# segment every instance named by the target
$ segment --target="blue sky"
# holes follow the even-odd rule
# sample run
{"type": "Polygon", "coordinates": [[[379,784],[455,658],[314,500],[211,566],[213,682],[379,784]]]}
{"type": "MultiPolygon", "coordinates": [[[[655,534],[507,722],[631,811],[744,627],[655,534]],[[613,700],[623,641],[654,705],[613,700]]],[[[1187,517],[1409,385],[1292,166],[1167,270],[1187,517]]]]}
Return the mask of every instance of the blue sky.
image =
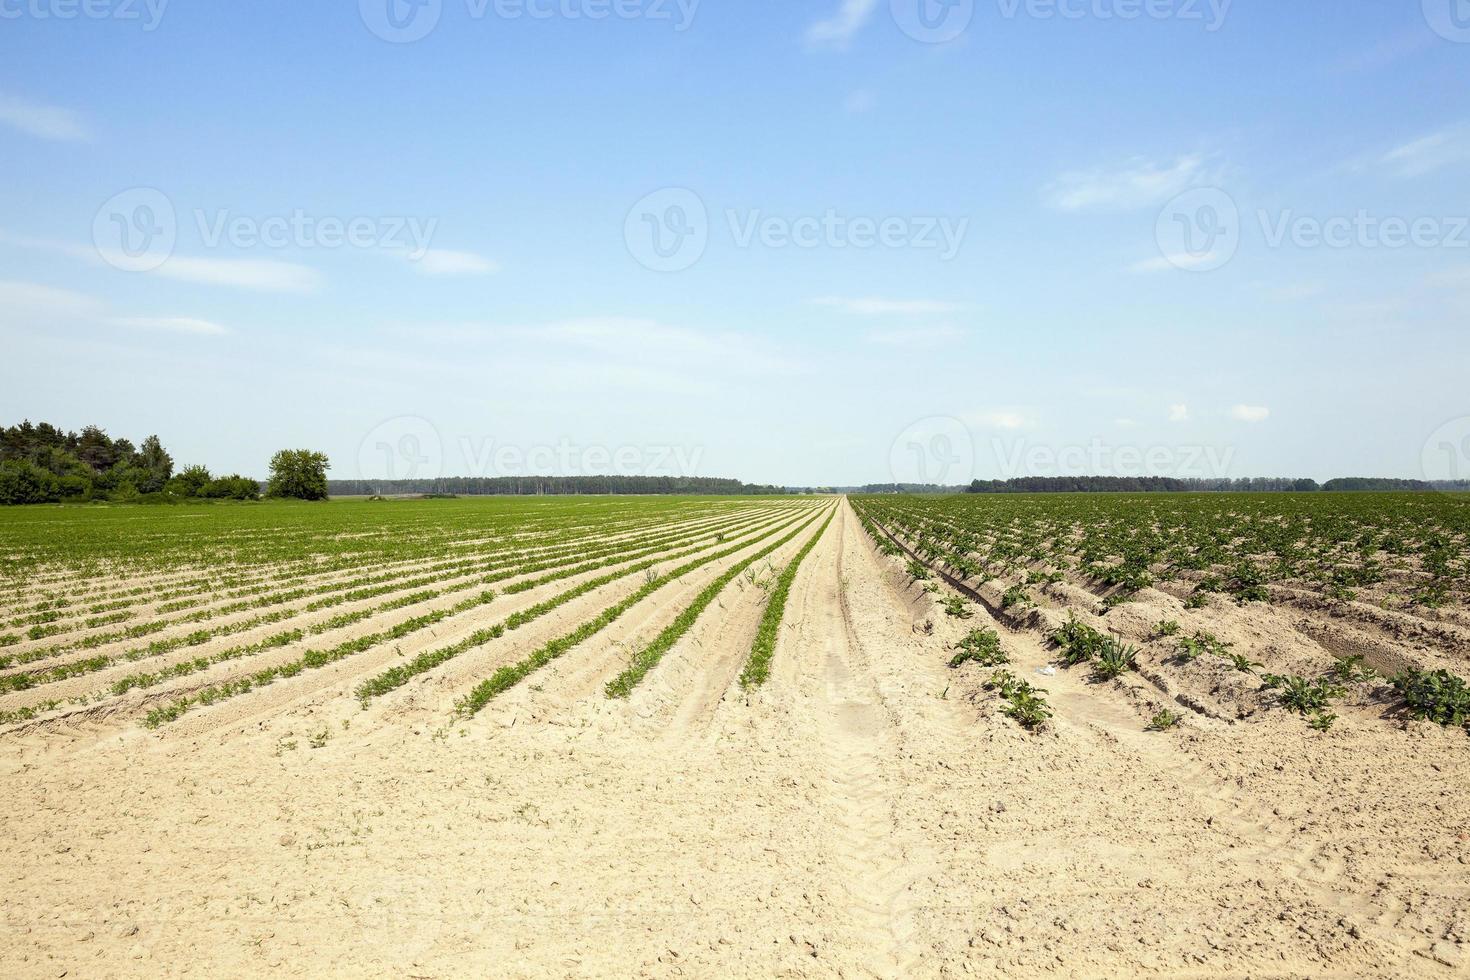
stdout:
{"type": "Polygon", "coordinates": [[[181,460],[260,476],[273,449],[300,444],[328,452],[335,477],[564,471],[687,472],[795,484],[1108,472],[1172,475],[1469,475],[1470,151],[1470,5],[1458,0],[1269,3],[1215,0],[822,0],[739,4],[706,0],[390,0],[337,3],[190,4],[177,0],[0,0],[0,144],[10,177],[0,188],[0,418],[101,425],[135,439],[156,431],[181,460]]]}

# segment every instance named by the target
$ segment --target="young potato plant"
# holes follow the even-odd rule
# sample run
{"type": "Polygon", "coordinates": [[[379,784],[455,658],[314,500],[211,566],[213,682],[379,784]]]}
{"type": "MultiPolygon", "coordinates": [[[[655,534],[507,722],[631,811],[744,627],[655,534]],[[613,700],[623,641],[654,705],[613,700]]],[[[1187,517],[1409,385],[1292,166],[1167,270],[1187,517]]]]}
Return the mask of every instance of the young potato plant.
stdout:
{"type": "Polygon", "coordinates": [[[985,689],[997,692],[1007,702],[1003,712],[1027,729],[1033,731],[1043,726],[1052,714],[1044,696],[1045,692],[1016,677],[1011,671],[1002,669],[994,672],[984,685],[985,689]]]}
{"type": "Polygon", "coordinates": [[[974,662],[983,667],[999,667],[1009,663],[1010,659],[1001,648],[999,635],[993,629],[982,628],[970,631],[955,648],[957,652],[949,663],[950,668],[957,668],[968,662],[974,662]]]}
{"type": "Polygon", "coordinates": [[[1301,676],[1268,674],[1263,677],[1263,690],[1274,690],[1278,692],[1278,700],[1285,707],[1300,714],[1307,715],[1327,709],[1333,700],[1345,696],[1346,690],[1327,677],[1311,680],[1301,676]]]}
{"type": "Polygon", "coordinates": [[[1262,663],[1250,660],[1246,654],[1228,654],[1227,657],[1235,671],[1245,673],[1255,673],[1256,668],[1260,668],[1264,666],[1262,663]]]}
{"type": "Polygon", "coordinates": [[[1406,701],[1411,717],[1431,721],[1443,726],[1470,727],[1470,686],[1465,679],[1441,669],[1433,671],[1409,671],[1393,678],[1392,685],[1406,701]]]}
{"type": "Polygon", "coordinates": [[[1146,730],[1160,732],[1169,730],[1177,726],[1182,719],[1180,714],[1169,709],[1164,709],[1155,714],[1148,725],[1146,730]]]}
{"type": "Polygon", "coordinates": [[[1053,632],[1052,640],[1060,648],[1062,661],[1069,667],[1089,662],[1102,653],[1108,638],[1100,632],[1076,619],[1075,614],[1070,614],[1067,622],[1053,632]]]}
{"type": "Polygon", "coordinates": [[[964,620],[972,618],[973,611],[967,602],[960,596],[947,596],[942,602],[945,611],[948,616],[964,620]]]}
{"type": "Polygon", "coordinates": [[[1003,595],[1001,605],[1003,610],[1016,609],[1020,612],[1035,607],[1034,601],[1024,586],[1018,584],[1008,588],[1003,595]]]}
{"type": "Polygon", "coordinates": [[[1223,657],[1230,657],[1230,644],[1220,640],[1211,633],[1197,630],[1194,634],[1179,641],[1175,656],[1180,663],[1189,663],[1207,654],[1223,657]]]}
{"type": "Polygon", "coordinates": [[[1378,675],[1373,669],[1366,666],[1364,662],[1365,658],[1360,655],[1353,655],[1345,657],[1338,658],[1329,672],[1329,676],[1343,683],[1349,684],[1367,682],[1377,679],[1378,675]]]}

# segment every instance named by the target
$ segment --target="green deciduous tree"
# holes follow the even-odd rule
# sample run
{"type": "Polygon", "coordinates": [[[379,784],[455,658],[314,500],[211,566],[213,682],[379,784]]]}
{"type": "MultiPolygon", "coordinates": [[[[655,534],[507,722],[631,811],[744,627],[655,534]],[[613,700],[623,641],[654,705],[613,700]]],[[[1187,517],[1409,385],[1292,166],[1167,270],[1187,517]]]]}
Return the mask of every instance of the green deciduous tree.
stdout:
{"type": "Polygon", "coordinates": [[[213,479],[207,468],[201,465],[190,465],[181,470],[178,474],[168,481],[167,488],[169,493],[177,496],[189,498],[204,496],[204,492],[213,479]]]}
{"type": "Polygon", "coordinates": [[[309,450],[281,450],[274,455],[270,464],[271,473],[267,489],[267,496],[314,500],[323,500],[327,498],[327,484],[326,471],[330,461],[325,454],[309,450]]]}

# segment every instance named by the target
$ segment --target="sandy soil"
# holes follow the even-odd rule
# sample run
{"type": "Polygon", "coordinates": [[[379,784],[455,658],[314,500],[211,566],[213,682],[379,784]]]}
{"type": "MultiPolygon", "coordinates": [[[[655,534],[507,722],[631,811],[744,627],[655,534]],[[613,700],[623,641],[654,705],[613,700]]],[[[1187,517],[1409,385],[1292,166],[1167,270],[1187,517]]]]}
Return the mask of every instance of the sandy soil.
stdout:
{"type": "MultiPolygon", "coordinates": [[[[728,563],[675,582],[466,723],[453,721],[447,707],[474,680],[602,606],[582,602],[360,710],[350,693],[356,670],[284,683],[197,713],[155,734],[127,714],[60,737],[43,729],[0,739],[0,807],[10,844],[0,875],[0,975],[22,977],[284,974],[436,976],[1118,976],[1456,976],[1470,974],[1470,738],[1349,705],[1334,731],[1317,735],[1284,711],[1239,712],[1230,696],[1166,674],[1097,685],[1075,671],[1036,676],[1051,658],[1039,624],[993,622],[979,602],[970,621],[950,618],[871,546],[846,502],[796,577],[769,684],[748,696],[735,681],[758,623],[765,590],[738,578],[628,701],[605,701],[600,685],[728,563]],[[1028,735],[1002,715],[978,668],[947,669],[950,645],[975,625],[996,625],[1016,670],[1047,689],[1056,715],[1048,731],[1028,735]],[[1168,734],[1143,731],[1153,710],[1196,697],[1205,706],[1168,734]]],[[[1270,609],[1266,619],[1233,609],[1188,611],[1243,644],[1275,644],[1286,658],[1330,657],[1293,623],[1298,611],[1270,609]]],[[[1161,594],[1129,613],[1142,625],[1174,600],[1161,594]]],[[[771,556],[774,569],[796,552],[805,535],[771,556]]]]}

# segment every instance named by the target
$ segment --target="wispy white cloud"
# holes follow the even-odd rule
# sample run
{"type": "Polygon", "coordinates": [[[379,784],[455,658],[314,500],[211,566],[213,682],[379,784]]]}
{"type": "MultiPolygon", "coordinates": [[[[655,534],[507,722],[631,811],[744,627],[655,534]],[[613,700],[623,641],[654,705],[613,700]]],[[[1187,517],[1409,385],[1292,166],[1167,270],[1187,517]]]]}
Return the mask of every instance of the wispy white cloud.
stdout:
{"type": "Polygon", "coordinates": [[[1470,124],[1457,124],[1440,130],[1390,150],[1382,156],[1380,163],[1395,175],[1404,178],[1420,177],[1450,166],[1470,163],[1470,124]]]}
{"type": "Polygon", "coordinates": [[[212,321],[189,317],[155,317],[133,316],[111,318],[108,322],[121,327],[166,332],[213,336],[222,336],[231,332],[228,328],[212,321]]]}
{"type": "Polygon", "coordinates": [[[1213,179],[1207,160],[1200,155],[1187,155],[1168,165],[1138,158],[1119,169],[1099,169],[1064,173],[1044,188],[1043,197],[1048,206],[1061,211],[1101,210],[1127,210],[1161,205],[1191,187],[1206,183],[1213,179]]]}
{"type": "Polygon", "coordinates": [[[269,292],[305,293],[317,290],[322,282],[320,274],[314,269],[297,264],[271,260],[202,258],[177,256],[171,257],[150,274],[181,281],[269,292]]]}
{"type": "Polygon", "coordinates": [[[1190,413],[1187,404],[1180,404],[1169,405],[1167,416],[1170,422],[1179,423],[1190,421],[1190,413]]]}
{"type": "Polygon", "coordinates": [[[1269,408],[1262,406],[1254,406],[1241,404],[1233,407],[1230,411],[1231,419],[1248,423],[1258,423],[1266,421],[1270,415],[1269,408]]]}
{"type": "Polygon", "coordinates": [[[1144,275],[1175,271],[1185,271],[1219,264],[1222,254],[1211,250],[1197,255],[1186,253],[1163,255],[1140,261],[1129,266],[1128,271],[1134,274],[1144,275]]]}
{"type": "Polygon", "coordinates": [[[807,41],[813,44],[845,48],[853,38],[871,19],[878,6],[878,0],[840,0],[840,6],[830,17],[814,22],[807,30],[807,41]]]}
{"type": "Polygon", "coordinates": [[[896,300],[877,298],[846,298],[829,296],[812,300],[815,305],[842,310],[848,313],[863,316],[948,314],[964,310],[963,304],[936,300],[896,300]]]}
{"type": "Polygon", "coordinates": [[[80,293],[34,283],[10,280],[0,282],[0,308],[34,314],[74,317],[94,315],[104,309],[103,304],[93,298],[80,293]]]}
{"type": "Polygon", "coordinates": [[[79,326],[104,326],[218,337],[231,331],[214,321],[185,316],[116,316],[106,302],[82,293],[23,281],[0,281],[0,326],[52,330],[60,325],[79,326]]]}
{"type": "Polygon", "coordinates": [[[0,122],[29,135],[47,140],[69,142],[85,142],[92,136],[78,113],[68,109],[37,103],[11,95],[0,94],[0,122]]]}
{"type": "Polygon", "coordinates": [[[437,277],[480,276],[494,275],[502,270],[498,262],[472,252],[443,249],[429,249],[420,258],[412,260],[416,269],[425,275],[437,277]]]}
{"type": "MultiPolygon", "coordinates": [[[[155,275],[174,280],[271,292],[313,292],[322,286],[322,278],[316,269],[298,264],[272,260],[207,258],[172,255],[156,268],[136,274],[155,275]]],[[[71,243],[13,235],[0,230],[0,243],[21,247],[46,250],[84,261],[105,263],[126,270],[134,260],[118,251],[71,243]]]]}

